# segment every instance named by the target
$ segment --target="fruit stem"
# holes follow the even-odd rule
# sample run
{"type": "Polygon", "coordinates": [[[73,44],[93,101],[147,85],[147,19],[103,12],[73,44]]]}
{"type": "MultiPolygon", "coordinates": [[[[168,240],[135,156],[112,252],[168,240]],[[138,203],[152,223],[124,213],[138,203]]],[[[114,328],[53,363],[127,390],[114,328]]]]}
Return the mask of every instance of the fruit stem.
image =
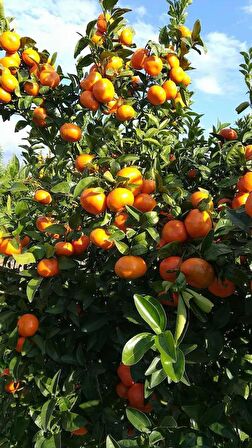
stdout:
{"type": "Polygon", "coordinates": [[[4,7],[4,0],[0,0],[0,16],[1,18],[5,18],[4,7]]]}

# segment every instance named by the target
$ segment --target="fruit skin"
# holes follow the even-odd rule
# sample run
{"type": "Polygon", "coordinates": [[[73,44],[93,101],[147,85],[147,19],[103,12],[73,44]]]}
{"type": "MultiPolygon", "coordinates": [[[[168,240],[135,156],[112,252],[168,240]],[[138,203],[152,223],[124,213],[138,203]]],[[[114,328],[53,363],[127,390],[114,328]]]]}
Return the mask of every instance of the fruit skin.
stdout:
{"type": "Polygon", "coordinates": [[[57,242],[55,245],[55,254],[58,256],[66,256],[68,257],[73,255],[74,253],[74,249],[73,245],[69,242],[57,242]]]}
{"type": "Polygon", "coordinates": [[[203,289],[207,288],[213,283],[215,276],[213,268],[211,264],[204,260],[199,258],[189,258],[181,264],[180,271],[185,275],[187,283],[191,286],[196,288],[203,289]]]}
{"type": "Polygon", "coordinates": [[[18,319],[17,326],[19,336],[23,337],[25,338],[34,336],[38,330],[39,326],[39,321],[37,317],[35,315],[27,313],[23,315],[18,319]]]}
{"type": "Polygon", "coordinates": [[[180,67],[174,68],[172,68],[170,72],[170,77],[172,81],[176,84],[178,84],[182,82],[184,78],[185,73],[183,69],[180,67]]]}
{"type": "Polygon", "coordinates": [[[120,383],[116,385],[116,392],[119,397],[123,399],[127,399],[128,397],[128,387],[127,387],[122,383],[120,383]]]}
{"type": "Polygon", "coordinates": [[[46,67],[40,72],[39,77],[40,82],[42,86],[47,86],[53,89],[54,89],[59,85],[60,81],[60,77],[56,71],[51,69],[47,67],[50,64],[46,64],[46,67]]]}
{"type": "Polygon", "coordinates": [[[156,188],[156,184],[155,180],[149,179],[144,179],[142,184],[141,191],[143,193],[150,194],[155,192],[156,188]]]}
{"type": "Polygon", "coordinates": [[[171,80],[166,80],[162,86],[166,93],[166,100],[171,100],[176,98],[178,91],[177,87],[175,82],[171,80]]]}
{"type": "Polygon", "coordinates": [[[144,69],[146,72],[148,74],[153,77],[154,77],[158,76],[161,72],[163,68],[163,64],[161,59],[157,56],[148,56],[144,61],[144,69]]]}
{"type": "Polygon", "coordinates": [[[126,205],[131,206],[134,204],[134,197],[133,193],[129,190],[125,188],[120,188],[120,187],[113,190],[108,194],[107,199],[107,205],[110,210],[114,212],[117,212],[123,209],[126,205]]]}
{"type": "Polygon", "coordinates": [[[191,83],[191,78],[185,71],[184,73],[184,77],[182,81],[182,84],[186,87],[188,87],[191,83]]]}
{"type": "Polygon", "coordinates": [[[102,12],[98,17],[97,22],[97,28],[101,33],[105,33],[107,29],[107,24],[110,18],[110,15],[108,13],[104,15],[102,12]]]}
{"type": "Polygon", "coordinates": [[[77,436],[83,436],[87,434],[88,432],[88,430],[84,427],[80,427],[80,428],[75,430],[71,432],[72,435],[77,436]]]}
{"type": "Polygon", "coordinates": [[[59,267],[57,259],[53,258],[48,259],[46,258],[43,259],[39,261],[37,268],[37,273],[42,277],[46,278],[53,277],[59,274],[59,267]]]}
{"type": "Polygon", "coordinates": [[[22,54],[22,59],[25,63],[25,64],[29,66],[33,66],[35,63],[38,64],[40,63],[40,56],[37,51],[32,48],[27,48],[29,49],[25,49],[22,54]]]}
{"type": "Polygon", "coordinates": [[[35,224],[37,229],[42,232],[45,232],[47,227],[53,225],[53,219],[45,216],[40,216],[36,219],[36,223],[35,224]]]}
{"type": "Polygon", "coordinates": [[[106,197],[104,193],[100,192],[100,188],[90,188],[83,191],[80,198],[80,202],[83,209],[85,210],[89,213],[95,215],[103,213],[106,209],[106,197]]]}
{"type": "Polygon", "coordinates": [[[126,232],[127,228],[127,220],[129,216],[128,215],[126,212],[119,212],[115,217],[113,224],[121,230],[125,232],[126,232]]]}
{"type": "Polygon", "coordinates": [[[138,70],[142,70],[144,66],[144,63],[147,57],[148,53],[148,51],[147,50],[143,48],[138,48],[134,53],[131,58],[131,64],[132,68],[138,70]]]}
{"type": "Polygon", "coordinates": [[[161,261],[160,265],[159,266],[159,272],[162,279],[167,281],[174,282],[176,281],[182,261],[181,257],[177,256],[171,256],[161,261]],[[168,271],[176,271],[174,272],[166,272],[168,271]]]}
{"type": "Polygon", "coordinates": [[[117,108],[116,113],[116,117],[119,121],[123,122],[128,121],[134,118],[135,116],[135,111],[133,107],[129,105],[125,104],[117,108]]]}
{"type": "Polygon", "coordinates": [[[133,206],[139,210],[140,211],[144,213],[152,211],[157,205],[157,203],[155,199],[150,195],[145,193],[140,193],[140,194],[136,196],[134,202],[133,206]]]}
{"type": "Polygon", "coordinates": [[[1,87],[0,88],[0,103],[4,103],[6,104],[10,102],[11,102],[12,98],[10,93],[5,90],[1,87]]]}
{"type": "Polygon", "coordinates": [[[115,92],[114,87],[111,81],[105,78],[103,78],[98,81],[97,81],[93,87],[93,94],[96,100],[101,103],[107,103],[113,99],[115,95],[115,92]]]}
{"type": "Polygon", "coordinates": [[[29,81],[26,81],[24,84],[24,90],[28,95],[33,96],[37,96],[40,88],[38,83],[29,81]]]}
{"type": "Polygon", "coordinates": [[[193,192],[190,198],[191,203],[194,208],[197,208],[201,201],[207,199],[209,204],[209,209],[212,210],[214,206],[212,201],[209,196],[209,193],[198,190],[200,191],[193,192]]]}
{"type": "Polygon", "coordinates": [[[20,386],[20,384],[21,383],[12,381],[10,382],[9,383],[5,385],[5,391],[10,394],[12,394],[16,393],[20,386]]]}
{"type": "Polygon", "coordinates": [[[74,250],[74,254],[78,256],[83,254],[87,249],[90,243],[90,240],[88,236],[84,235],[81,236],[81,237],[76,240],[74,240],[72,241],[72,245],[74,250]]]}
{"type": "Polygon", "coordinates": [[[127,387],[128,388],[134,385],[134,381],[131,375],[131,371],[129,366],[127,366],[122,363],[121,363],[117,370],[117,374],[121,381],[123,385],[127,387]]]}
{"type": "Polygon", "coordinates": [[[50,193],[44,190],[40,189],[36,191],[33,198],[35,201],[41,204],[46,205],[50,204],[52,202],[52,198],[50,193]]]}
{"type": "Polygon", "coordinates": [[[141,172],[135,167],[133,166],[129,166],[131,167],[126,167],[117,172],[117,177],[123,177],[128,179],[128,181],[126,187],[127,188],[133,192],[134,196],[138,195],[141,191],[142,183],[143,185],[143,180],[141,172]]]}
{"type": "Polygon", "coordinates": [[[229,280],[225,279],[223,281],[217,278],[215,278],[213,282],[208,288],[208,289],[211,293],[217,297],[224,298],[230,297],[230,296],[234,294],[235,290],[235,286],[234,283],[229,280]]]}
{"type": "Polygon", "coordinates": [[[180,62],[178,57],[174,54],[173,53],[169,53],[166,57],[166,59],[171,68],[176,68],[180,66],[180,62]]]}
{"type": "Polygon", "coordinates": [[[128,391],[128,398],[130,406],[137,408],[141,408],[144,407],[144,385],[141,383],[135,383],[128,391]]]}
{"type": "Polygon", "coordinates": [[[21,353],[23,348],[23,346],[25,342],[26,338],[24,337],[19,337],[16,345],[15,350],[19,353],[21,353]]]}
{"type": "Polygon", "coordinates": [[[252,218],[252,192],[251,192],[248,197],[245,204],[245,210],[248,215],[252,218]]]}
{"type": "Polygon", "coordinates": [[[4,71],[3,69],[1,80],[1,85],[4,90],[11,93],[15,91],[19,84],[17,78],[10,73],[9,69],[5,69],[4,71]]]}
{"type": "Polygon", "coordinates": [[[230,141],[239,139],[238,138],[237,132],[230,128],[225,128],[220,131],[219,135],[223,137],[224,139],[230,141]]]}
{"type": "Polygon", "coordinates": [[[148,100],[151,104],[156,106],[161,105],[166,101],[166,93],[165,89],[158,85],[154,85],[150,87],[147,93],[147,96],[148,100]]]}
{"type": "Polygon", "coordinates": [[[114,242],[109,240],[110,234],[106,232],[107,231],[102,228],[95,228],[90,234],[90,241],[96,246],[104,250],[108,250],[112,248],[114,246],[114,242]]]}
{"type": "Polygon", "coordinates": [[[94,84],[101,79],[102,79],[102,75],[99,72],[95,71],[96,72],[91,72],[87,77],[80,82],[80,86],[82,90],[87,90],[92,91],[94,84]]]}
{"type": "Polygon", "coordinates": [[[133,42],[133,34],[131,30],[132,29],[124,28],[120,34],[119,38],[119,42],[123,45],[127,46],[131,46],[133,42]]]}
{"type": "Polygon", "coordinates": [[[34,109],[32,119],[36,126],[41,127],[45,127],[47,126],[46,119],[48,117],[46,109],[42,107],[38,107],[34,109]]]}
{"type": "Polygon", "coordinates": [[[70,143],[76,142],[80,140],[82,136],[82,132],[80,127],[72,123],[65,123],[61,126],[60,131],[60,135],[62,139],[68,142],[72,142],[70,143]]]}
{"type": "Polygon", "coordinates": [[[184,223],[186,228],[187,233],[188,233],[191,238],[202,238],[204,237],[211,231],[212,227],[212,221],[207,211],[201,211],[197,209],[192,209],[189,213],[185,219],[184,223]]]}
{"type": "Polygon", "coordinates": [[[118,277],[129,280],[133,280],[144,276],[147,270],[147,266],[146,263],[142,257],[136,256],[132,256],[128,255],[130,256],[124,256],[118,259],[115,265],[115,272],[118,277]]]}
{"type": "Polygon", "coordinates": [[[161,238],[166,242],[164,243],[169,243],[175,241],[177,241],[183,243],[188,239],[188,235],[185,226],[183,222],[178,220],[173,220],[166,223],[162,230],[161,238]]]}
{"type": "Polygon", "coordinates": [[[91,39],[94,44],[100,46],[102,45],[104,40],[103,33],[102,33],[98,31],[92,35],[91,39]]]}
{"type": "Polygon", "coordinates": [[[243,182],[244,191],[249,192],[249,194],[252,190],[252,171],[250,171],[246,173],[243,177],[242,184],[243,182]]]}
{"type": "Polygon", "coordinates": [[[186,37],[184,38],[191,37],[191,32],[189,28],[183,25],[180,25],[178,28],[178,29],[180,33],[181,37],[186,37]]]}
{"type": "Polygon", "coordinates": [[[86,169],[88,165],[92,163],[92,161],[95,157],[95,155],[89,154],[81,154],[76,158],[75,163],[75,165],[76,169],[80,172],[82,172],[86,169]]]}
{"type": "Polygon", "coordinates": [[[232,208],[235,209],[240,207],[246,204],[247,200],[249,196],[249,193],[247,192],[240,192],[235,195],[233,200],[232,203],[232,208]]]}
{"type": "Polygon", "coordinates": [[[80,96],[79,100],[81,105],[86,108],[95,112],[96,111],[99,109],[99,103],[91,91],[84,91],[80,96]]]}
{"type": "Polygon", "coordinates": [[[0,242],[0,254],[6,255],[8,256],[21,254],[22,250],[22,247],[20,243],[18,243],[17,248],[13,243],[12,239],[8,238],[6,238],[1,241],[0,242]]]}
{"type": "Polygon", "coordinates": [[[4,31],[0,36],[0,47],[7,52],[13,53],[19,50],[20,46],[20,37],[17,33],[10,31],[4,31]]]}
{"type": "Polygon", "coordinates": [[[124,63],[123,59],[117,56],[112,56],[107,63],[105,69],[106,73],[109,70],[111,70],[115,72],[117,72],[122,69],[124,63]]]}
{"type": "Polygon", "coordinates": [[[24,235],[24,238],[20,240],[20,243],[22,248],[28,246],[31,241],[31,238],[30,237],[26,235],[25,237],[24,235]]]}
{"type": "Polygon", "coordinates": [[[252,160],[252,145],[247,145],[245,148],[245,157],[247,161],[248,161],[252,160]]]}

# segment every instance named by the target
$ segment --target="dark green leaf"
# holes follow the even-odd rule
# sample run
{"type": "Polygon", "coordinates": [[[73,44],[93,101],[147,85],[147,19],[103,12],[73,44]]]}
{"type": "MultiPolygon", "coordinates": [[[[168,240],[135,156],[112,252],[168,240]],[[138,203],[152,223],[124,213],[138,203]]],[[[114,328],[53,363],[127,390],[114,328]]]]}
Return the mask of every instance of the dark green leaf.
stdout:
{"type": "Polygon", "coordinates": [[[135,293],[134,298],[135,305],[140,315],[143,319],[153,330],[157,334],[162,333],[160,332],[165,331],[167,322],[166,314],[163,307],[158,301],[158,300],[150,296],[143,296],[135,293]]]}

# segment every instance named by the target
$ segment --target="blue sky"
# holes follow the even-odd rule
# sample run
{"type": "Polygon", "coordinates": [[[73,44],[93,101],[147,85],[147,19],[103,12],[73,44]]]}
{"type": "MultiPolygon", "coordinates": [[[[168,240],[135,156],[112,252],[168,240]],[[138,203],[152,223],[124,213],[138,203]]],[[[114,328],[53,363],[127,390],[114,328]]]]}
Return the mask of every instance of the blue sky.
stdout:
{"type": "MultiPolygon", "coordinates": [[[[200,19],[202,24],[202,35],[208,49],[208,54],[199,57],[195,52],[191,57],[193,65],[198,69],[192,72],[192,88],[196,91],[194,109],[198,112],[206,114],[201,122],[207,131],[220,119],[223,123],[227,121],[233,123],[237,117],[235,107],[241,102],[245,100],[245,87],[242,77],[239,73],[238,66],[242,61],[239,52],[249,47],[250,42],[252,11],[252,0],[194,0],[189,9],[187,24],[190,28],[196,19],[200,19]]],[[[86,23],[96,17],[99,11],[98,0],[44,0],[34,7],[34,0],[6,0],[6,13],[16,16],[16,29],[22,35],[28,35],[37,40],[39,49],[47,48],[51,52],[58,51],[58,61],[65,71],[74,71],[73,49],[77,39],[76,32],[84,32],[86,23]]],[[[136,30],[135,40],[139,46],[144,44],[149,39],[153,39],[157,36],[159,28],[167,22],[168,3],[164,0],[137,0],[134,4],[134,13],[127,14],[130,23],[136,30]]],[[[14,134],[15,121],[13,118],[10,124],[0,125],[1,138],[4,151],[5,160],[9,159],[13,153],[18,153],[18,145],[25,133],[14,134]]],[[[129,7],[133,6],[132,0],[121,0],[120,5],[129,7]]]]}

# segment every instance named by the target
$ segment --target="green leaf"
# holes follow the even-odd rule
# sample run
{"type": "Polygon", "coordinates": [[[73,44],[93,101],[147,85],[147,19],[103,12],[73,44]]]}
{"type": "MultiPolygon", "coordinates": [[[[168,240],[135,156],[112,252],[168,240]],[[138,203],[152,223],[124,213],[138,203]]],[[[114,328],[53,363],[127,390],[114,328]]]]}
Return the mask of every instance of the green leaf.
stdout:
{"type": "Polygon", "coordinates": [[[175,343],[177,344],[183,333],[186,325],[187,319],[187,311],[185,306],[184,301],[181,295],[180,294],[178,304],[177,313],[176,326],[174,340],[175,338],[175,343]]]}
{"type": "Polygon", "coordinates": [[[66,233],[66,229],[63,225],[59,224],[53,224],[51,225],[46,228],[46,232],[49,233],[63,235],[66,233]]]}
{"type": "Polygon", "coordinates": [[[165,331],[167,323],[166,313],[165,313],[164,309],[157,299],[150,296],[143,296],[135,293],[134,298],[135,305],[140,315],[143,319],[152,329],[156,334],[160,334],[161,332],[165,331]]]}
{"type": "Polygon", "coordinates": [[[64,181],[62,182],[61,182],[52,187],[51,190],[52,193],[69,193],[70,189],[70,186],[68,182],[64,181]]]}
{"type": "Polygon", "coordinates": [[[13,255],[13,257],[18,264],[23,265],[29,264],[36,263],[36,260],[33,254],[29,252],[26,252],[22,254],[13,255]]]}
{"type": "Polygon", "coordinates": [[[124,255],[129,253],[129,249],[128,245],[120,241],[114,241],[116,247],[121,254],[125,254],[124,255]]]}
{"type": "Polygon", "coordinates": [[[81,194],[83,190],[90,186],[90,185],[95,183],[96,181],[97,183],[97,178],[91,176],[80,180],[76,186],[73,193],[73,197],[75,198],[81,194]]]}
{"type": "Polygon", "coordinates": [[[241,103],[240,105],[235,108],[237,109],[235,109],[238,114],[242,113],[242,112],[248,108],[250,104],[248,104],[250,103],[246,101],[246,102],[241,103]]]}
{"type": "Polygon", "coordinates": [[[142,333],[137,335],[136,335],[127,342],[123,349],[122,356],[122,360],[123,364],[130,366],[135,364],[140,361],[146,352],[150,349],[153,344],[153,335],[150,333],[142,333]]]}
{"type": "Polygon", "coordinates": [[[173,335],[172,334],[169,330],[156,336],[155,337],[155,344],[162,357],[163,355],[168,361],[168,359],[172,362],[176,362],[177,358],[176,347],[173,335]]]}
{"type": "Polygon", "coordinates": [[[17,132],[25,128],[28,124],[28,122],[24,120],[19,120],[16,124],[14,133],[15,132],[17,132]]]}
{"type": "Polygon", "coordinates": [[[186,290],[193,296],[193,299],[194,301],[201,310],[206,313],[210,313],[214,305],[210,300],[198,293],[193,290],[189,289],[186,290]]]}
{"type": "Polygon", "coordinates": [[[85,426],[87,423],[86,419],[80,415],[76,414],[78,413],[67,412],[66,414],[65,412],[62,421],[62,426],[65,430],[70,432],[80,428],[81,427],[85,426]]]}
{"type": "Polygon", "coordinates": [[[115,440],[112,436],[107,436],[106,441],[106,448],[120,448],[120,446],[115,440]]]}
{"type": "Polygon", "coordinates": [[[126,410],[126,414],[128,419],[133,426],[138,430],[142,432],[148,432],[149,428],[151,428],[152,424],[149,418],[143,413],[135,409],[131,408],[127,408],[126,410]]]}
{"type": "Polygon", "coordinates": [[[98,406],[100,403],[100,401],[98,400],[91,400],[84,403],[81,403],[79,406],[80,409],[87,409],[98,406]]]}
{"type": "Polygon", "coordinates": [[[89,41],[87,37],[83,37],[77,42],[74,53],[74,58],[76,58],[81,52],[84,49],[88,46],[89,41]]]}
{"type": "Polygon", "coordinates": [[[176,383],[178,383],[183,377],[185,370],[185,357],[183,352],[179,349],[177,349],[177,359],[176,363],[174,363],[170,362],[170,357],[162,356],[161,357],[161,362],[164,370],[169,378],[176,383]]]}
{"type": "Polygon", "coordinates": [[[41,410],[41,416],[40,414],[41,421],[41,425],[44,430],[48,430],[50,427],[49,423],[50,423],[51,418],[56,405],[56,399],[53,398],[44,403],[41,410]]]}
{"type": "Polygon", "coordinates": [[[111,10],[118,2],[118,0],[103,0],[103,6],[105,10],[111,10]]]}
{"type": "Polygon", "coordinates": [[[165,371],[164,371],[162,367],[162,369],[158,370],[153,373],[152,374],[149,383],[150,388],[154,388],[156,387],[160,384],[165,380],[167,376],[165,371]]]}

